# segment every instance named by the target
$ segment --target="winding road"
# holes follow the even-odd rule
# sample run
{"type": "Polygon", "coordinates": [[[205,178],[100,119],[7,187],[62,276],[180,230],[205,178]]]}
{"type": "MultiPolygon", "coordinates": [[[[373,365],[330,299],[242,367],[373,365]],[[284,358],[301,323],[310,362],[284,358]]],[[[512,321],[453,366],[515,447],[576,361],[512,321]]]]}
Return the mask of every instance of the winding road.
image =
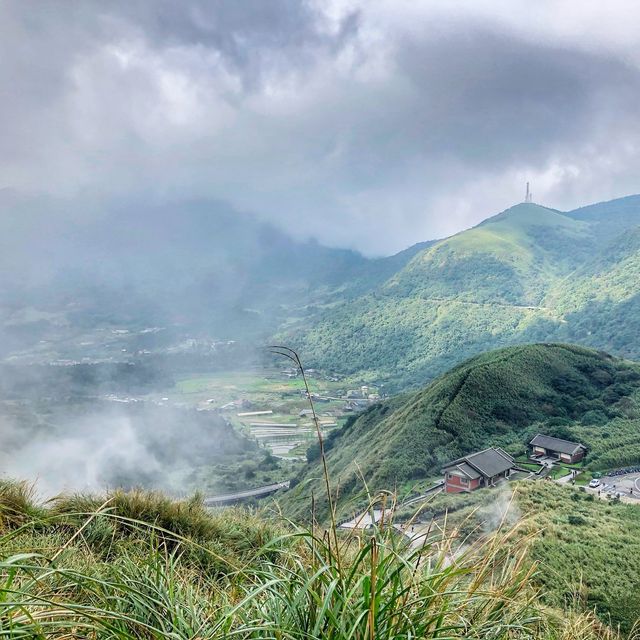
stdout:
{"type": "Polygon", "coordinates": [[[223,506],[221,505],[231,504],[252,498],[264,497],[284,488],[289,488],[290,484],[289,480],[282,482],[268,485],[234,493],[208,497],[204,501],[204,505],[208,507],[223,506]]]}

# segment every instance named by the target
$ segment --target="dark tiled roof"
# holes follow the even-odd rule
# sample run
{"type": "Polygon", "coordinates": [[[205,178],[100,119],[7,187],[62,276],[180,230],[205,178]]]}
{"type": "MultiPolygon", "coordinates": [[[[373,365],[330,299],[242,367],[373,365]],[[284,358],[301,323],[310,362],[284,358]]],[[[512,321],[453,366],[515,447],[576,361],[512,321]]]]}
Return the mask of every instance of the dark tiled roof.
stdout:
{"type": "Polygon", "coordinates": [[[514,459],[499,448],[491,448],[471,455],[466,458],[467,462],[479,471],[483,476],[490,477],[500,474],[514,466],[514,459]]]}
{"type": "Polygon", "coordinates": [[[538,434],[531,440],[530,445],[537,446],[557,452],[572,455],[578,452],[579,449],[586,449],[585,445],[541,434],[538,434]]]}
{"type": "Polygon", "coordinates": [[[490,448],[485,450],[469,455],[454,461],[445,466],[445,470],[465,464],[471,467],[484,476],[488,478],[498,475],[515,466],[514,459],[500,448],[490,448]]]}
{"type": "Polygon", "coordinates": [[[448,467],[448,470],[452,470],[456,469],[461,472],[470,479],[473,480],[478,478],[482,475],[478,471],[465,462],[452,466],[448,467]]]}

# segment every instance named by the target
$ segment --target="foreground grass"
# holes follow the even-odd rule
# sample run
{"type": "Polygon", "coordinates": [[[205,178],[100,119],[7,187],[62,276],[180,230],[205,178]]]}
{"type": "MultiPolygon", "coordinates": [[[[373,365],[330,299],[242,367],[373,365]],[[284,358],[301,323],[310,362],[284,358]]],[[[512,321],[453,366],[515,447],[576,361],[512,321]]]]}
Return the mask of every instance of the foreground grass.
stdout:
{"type": "Polygon", "coordinates": [[[254,513],[232,510],[210,515],[197,499],[177,503],[157,494],[116,492],[103,498],[61,497],[43,509],[34,504],[27,485],[4,482],[0,486],[0,638],[192,639],[217,638],[372,640],[384,638],[571,639],[613,639],[619,637],[588,614],[575,612],[570,605],[559,611],[539,604],[539,595],[531,586],[538,569],[526,559],[533,538],[514,528],[467,544],[453,532],[436,532],[415,549],[389,525],[360,536],[335,537],[317,528],[301,529],[287,523],[271,524],[254,513]]]}
{"type": "MultiPolygon", "coordinates": [[[[468,494],[440,494],[424,505],[418,519],[420,526],[428,526],[433,521],[446,524],[449,529],[455,528],[464,539],[475,539],[495,526],[496,521],[512,526],[517,525],[521,534],[529,536],[528,556],[538,567],[530,582],[540,590],[540,598],[543,603],[558,610],[572,609],[595,612],[602,622],[620,629],[624,634],[631,633],[640,615],[640,506],[596,499],[578,486],[562,485],[549,481],[521,482],[496,490],[481,490],[468,494]]],[[[411,518],[411,513],[407,509],[397,512],[397,518],[411,518]]]]}

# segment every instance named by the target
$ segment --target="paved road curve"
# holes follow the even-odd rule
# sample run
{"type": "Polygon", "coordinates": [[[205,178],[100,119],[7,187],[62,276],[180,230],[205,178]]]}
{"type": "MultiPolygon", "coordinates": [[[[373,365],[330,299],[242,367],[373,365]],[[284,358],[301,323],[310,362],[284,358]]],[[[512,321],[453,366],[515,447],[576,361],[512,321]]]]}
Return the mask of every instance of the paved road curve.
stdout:
{"type": "Polygon", "coordinates": [[[368,511],[359,514],[355,516],[350,520],[339,525],[339,528],[346,529],[365,529],[377,523],[382,519],[383,511],[379,509],[375,509],[372,513],[368,511]]]}
{"type": "MultiPolygon", "coordinates": [[[[338,528],[347,529],[365,529],[379,522],[383,515],[383,511],[378,509],[364,511],[349,520],[341,523],[338,528]]],[[[422,495],[417,496],[399,504],[398,507],[404,507],[425,500],[433,494],[442,491],[444,487],[444,482],[442,481],[427,489],[422,495]]],[[[393,514],[393,509],[386,509],[389,519],[393,514]]]]}
{"type": "Polygon", "coordinates": [[[251,498],[258,497],[263,497],[273,493],[284,488],[289,488],[290,481],[286,481],[264,486],[249,490],[229,494],[207,497],[204,501],[204,506],[220,506],[226,504],[230,504],[251,498]]]}

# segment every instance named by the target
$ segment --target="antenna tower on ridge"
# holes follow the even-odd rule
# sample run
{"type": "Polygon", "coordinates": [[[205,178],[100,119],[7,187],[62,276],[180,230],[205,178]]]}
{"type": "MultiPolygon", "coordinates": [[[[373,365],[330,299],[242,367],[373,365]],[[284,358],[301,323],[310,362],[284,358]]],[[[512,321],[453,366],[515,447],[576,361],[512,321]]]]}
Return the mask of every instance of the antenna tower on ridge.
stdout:
{"type": "Polygon", "coordinates": [[[530,190],[530,184],[528,181],[526,184],[526,188],[525,203],[531,203],[532,201],[532,194],[530,190]]]}

